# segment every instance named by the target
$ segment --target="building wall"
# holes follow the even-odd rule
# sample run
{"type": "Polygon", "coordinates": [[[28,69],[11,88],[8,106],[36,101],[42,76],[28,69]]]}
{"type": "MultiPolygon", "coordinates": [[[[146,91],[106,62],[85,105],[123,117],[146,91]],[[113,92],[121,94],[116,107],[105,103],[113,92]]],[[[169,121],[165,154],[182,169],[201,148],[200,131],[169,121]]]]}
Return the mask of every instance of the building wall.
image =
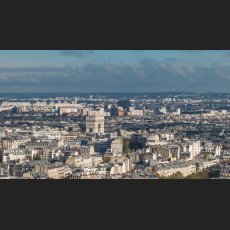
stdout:
{"type": "Polygon", "coordinates": [[[117,140],[112,141],[111,146],[111,151],[114,155],[115,154],[123,153],[123,140],[115,139],[117,140]]]}
{"type": "Polygon", "coordinates": [[[192,159],[197,156],[200,152],[201,151],[200,144],[200,140],[199,140],[192,142],[189,146],[190,158],[192,159]]]}
{"type": "Polygon", "coordinates": [[[94,133],[92,134],[104,133],[104,116],[99,116],[89,115],[88,117],[87,115],[86,122],[86,133],[94,133]]]}
{"type": "Polygon", "coordinates": [[[54,169],[48,169],[48,177],[51,179],[64,179],[65,177],[65,169],[62,165],[62,167],[52,168],[54,169]]]}
{"type": "Polygon", "coordinates": [[[176,172],[181,172],[185,177],[192,174],[192,173],[196,173],[196,166],[194,165],[187,165],[189,166],[181,167],[169,167],[162,169],[162,168],[157,170],[156,172],[161,176],[166,177],[173,176],[171,175],[178,173],[176,172]]]}

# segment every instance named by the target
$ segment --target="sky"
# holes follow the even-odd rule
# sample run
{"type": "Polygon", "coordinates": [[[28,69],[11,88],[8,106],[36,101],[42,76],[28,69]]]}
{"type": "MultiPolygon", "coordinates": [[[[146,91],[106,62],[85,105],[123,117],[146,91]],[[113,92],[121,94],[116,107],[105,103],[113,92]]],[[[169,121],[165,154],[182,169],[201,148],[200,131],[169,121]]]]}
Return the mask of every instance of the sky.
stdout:
{"type": "Polygon", "coordinates": [[[81,92],[86,93],[103,92],[166,92],[170,91],[209,92],[230,92],[230,50],[0,50],[0,93],[37,92],[81,92]]]}

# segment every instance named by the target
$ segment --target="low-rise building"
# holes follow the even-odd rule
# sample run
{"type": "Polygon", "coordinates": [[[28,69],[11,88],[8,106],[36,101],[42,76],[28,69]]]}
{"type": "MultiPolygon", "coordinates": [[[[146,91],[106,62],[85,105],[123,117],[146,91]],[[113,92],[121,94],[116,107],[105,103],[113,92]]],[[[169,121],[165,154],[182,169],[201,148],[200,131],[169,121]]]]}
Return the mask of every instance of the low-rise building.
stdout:
{"type": "Polygon", "coordinates": [[[157,166],[155,172],[161,177],[168,177],[173,175],[177,173],[177,172],[181,172],[184,177],[191,175],[192,173],[196,173],[196,166],[194,164],[176,163],[174,164],[161,164],[157,166]]]}

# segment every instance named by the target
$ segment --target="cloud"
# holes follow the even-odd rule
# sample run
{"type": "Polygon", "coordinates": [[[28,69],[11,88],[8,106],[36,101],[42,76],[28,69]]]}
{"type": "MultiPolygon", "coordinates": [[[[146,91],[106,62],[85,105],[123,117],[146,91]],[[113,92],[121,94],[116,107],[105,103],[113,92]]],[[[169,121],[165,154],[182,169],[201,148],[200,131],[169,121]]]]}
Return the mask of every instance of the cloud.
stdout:
{"type": "Polygon", "coordinates": [[[117,64],[111,62],[98,64],[73,65],[58,68],[54,67],[26,68],[0,68],[0,87],[1,91],[9,91],[15,89],[23,91],[23,89],[32,91],[63,92],[104,92],[110,89],[114,92],[142,92],[165,91],[225,91],[230,90],[230,67],[214,65],[209,67],[195,66],[196,67],[187,66],[183,66],[173,62],[156,61],[151,59],[143,59],[135,66],[123,63],[117,64]]]}
{"type": "Polygon", "coordinates": [[[209,54],[214,55],[212,54],[216,55],[219,55],[225,57],[230,57],[230,51],[228,50],[180,50],[183,52],[187,54],[196,55],[211,55],[209,54]]]}
{"type": "Polygon", "coordinates": [[[94,51],[92,50],[62,50],[60,51],[62,55],[77,57],[81,57],[86,55],[90,55],[94,53],[94,51]]]}
{"type": "MultiPolygon", "coordinates": [[[[85,56],[94,54],[97,51],[95,50],[60,50],[61,54],[66,56],[70,56],[77,57],[77,58],[85,56]]],[[[132,52],[136,52],[138,53],[144,51],[142,50],[128,50],[132,52]]]]}
{"type": "Polygon", "coordinates": [[[230,57],[230,52],[226,52],[228,53],[225,53],[225,56],[230,57]]]}
{"type": "Polygon", "coordinates": [[[0,67],[0,73],[26,73],[24,72],[31,73],[29,72],[33,73],[38,72],[36,73],[47,72],[61,72],[65,71],[65,68],[61,67],[28,67],[12,68],[6,68],[0,67]]]}

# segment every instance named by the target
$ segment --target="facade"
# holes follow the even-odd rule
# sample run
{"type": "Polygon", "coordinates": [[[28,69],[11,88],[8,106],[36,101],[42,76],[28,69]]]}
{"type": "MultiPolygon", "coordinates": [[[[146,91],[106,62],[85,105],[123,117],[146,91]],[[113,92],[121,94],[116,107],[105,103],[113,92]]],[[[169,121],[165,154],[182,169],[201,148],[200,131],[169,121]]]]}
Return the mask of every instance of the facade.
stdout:
{"type": "Polygon", "coordinates": [[[135,109],[131,110],[126,114],[129,116],[143,116],[144,112],[143,110],[133,110],[135,109]]]}
{"type": "Polygon", "coordinates": [[[110,175],[112,176],[117,175],[121,175],[131,171],[132,167],[132,164],[131,157],[127,155],[123,160],[122,162],[118,162],[114,164],[111,168],[110,175]]]}
{"type": "Polygon", "coordinates": [[[11,150],[5,151],[3,153],[2,161],[3,163],[7,163],[11,161],[17,161],[17,160],[21,161],[25,159],[26,158],[26,154],[24,150],[16,149],[15,150],[11,150]]]}
{"type": "Polygon", "coordinates": [[[106,138],[107,139],[100,139],[96,141],[95,140],[94,147],[95,152],[102,154],[105,154],[110,148],[111,150],[111,142],[110,140],[106,138]]]}
{"type": "Polygon", "coordinates": [[[97,134],[104,133],[104,111],[102,110],[100,111],[89,111],[89,113],[87,117],[86,118],[86,133],[93,134],[97,134]]]}
{"type": "Polygon", "coordinates": [[[85,157],[79,156],[73,156],[69,157],[66,161],[66,164],[70,166],[71,167],[95,167],[102,162],[102,157],[100,156],[89,156],[85,157]]]}
{"type": "Polygon", "coordinates": [[[206,169],[219,164],[219,159],[213,159],[215,160],[211,160],[202,162],[201,167],[204,169],[206,169]]]}
{"type": "Polygon", "coordinates": [[[125,164],[123,163],[116,163],[118,164],[114,164],[111,169],[110,174],[111,176],[116,175],[120,175],[124,173],[125,173],[125,164]]]}
{"type": "Polygon", "coordinates": [[[132,168],[132,160],[130,156],[128,155],[127,154],[124,161],[125,163],[125,172],[130,172],[132,168]]]}
{"type": "Polygon", "coordinates": [[[123,140],[121,139],[116,139],[112,141],[111,146],[111,151],[114,155],[123,153],[123,140]]]}
{"type": "Polygon", "coordinates": [[[47,172],[48,178],[51,179],[64,179],[65,177],[65,172],[66,172],[64,167],[62,166],[59,167],[49,168],[47,172]]]}
{"type": "Polygon", "coordinates": [[[78,113],[79,111],[79,109],[78,108],[70,107],[60,107],[59,114],[60,112],[60,116],[61,115],[65,113],[68,113],[66,114],[71,113],[78,113]]]}
{"type": "Polygon", "coordinates": [[[3,137],[2,143],[2,147],[5,149],[11,150],[19,148],[20,145],[23,145],[31,140],[27,139],[28,138],[21,138],[5,137],[4,139],[3,137]]]}
{"type": "Polygon", "coordinates": [[[190,143],[189,147],[190,159],[192,159],[198,155],[199,154],[200,154],[201,149],[200,144],[200,140],[195,140],[197,141],[192,141],[194,142],[190,143]]]}
{"type": "Polygon", "coordinates": [[[39,164],[35,164],[33,171],[33,175],[39,175],[37,174],[45,175],[49,179],[64,179],[66,171],[64,165],[60,163],[60,164],[52,164],[42,163],[37,163],[39,164]]]}
{"type": "Polygon", "coordinates": [[[220,173],[220,178],[223,179],[230,179],[230,166],[228,165],[223,167],[222,166],[220,173]]]}
{"type": "Polygon", "coordinates": [[[192,173],[196,173],[196,166],[192,164],[189,165],[185,164],[173,164],[171,165],[166,165],[162,167],[158,168],[157,168],[156,172],[159,176],[164,177],[168,177],[173,175],[177,173],[177,172],[181,172],[184,177],[191,175],[192,173]]]}
{"type": "Polygon", "coordinates": [[[167,108],[166,107],[162,107],[162,109],[160,109],[160,112],[164,113],[162,114],[167,114],[167,108]]]}

